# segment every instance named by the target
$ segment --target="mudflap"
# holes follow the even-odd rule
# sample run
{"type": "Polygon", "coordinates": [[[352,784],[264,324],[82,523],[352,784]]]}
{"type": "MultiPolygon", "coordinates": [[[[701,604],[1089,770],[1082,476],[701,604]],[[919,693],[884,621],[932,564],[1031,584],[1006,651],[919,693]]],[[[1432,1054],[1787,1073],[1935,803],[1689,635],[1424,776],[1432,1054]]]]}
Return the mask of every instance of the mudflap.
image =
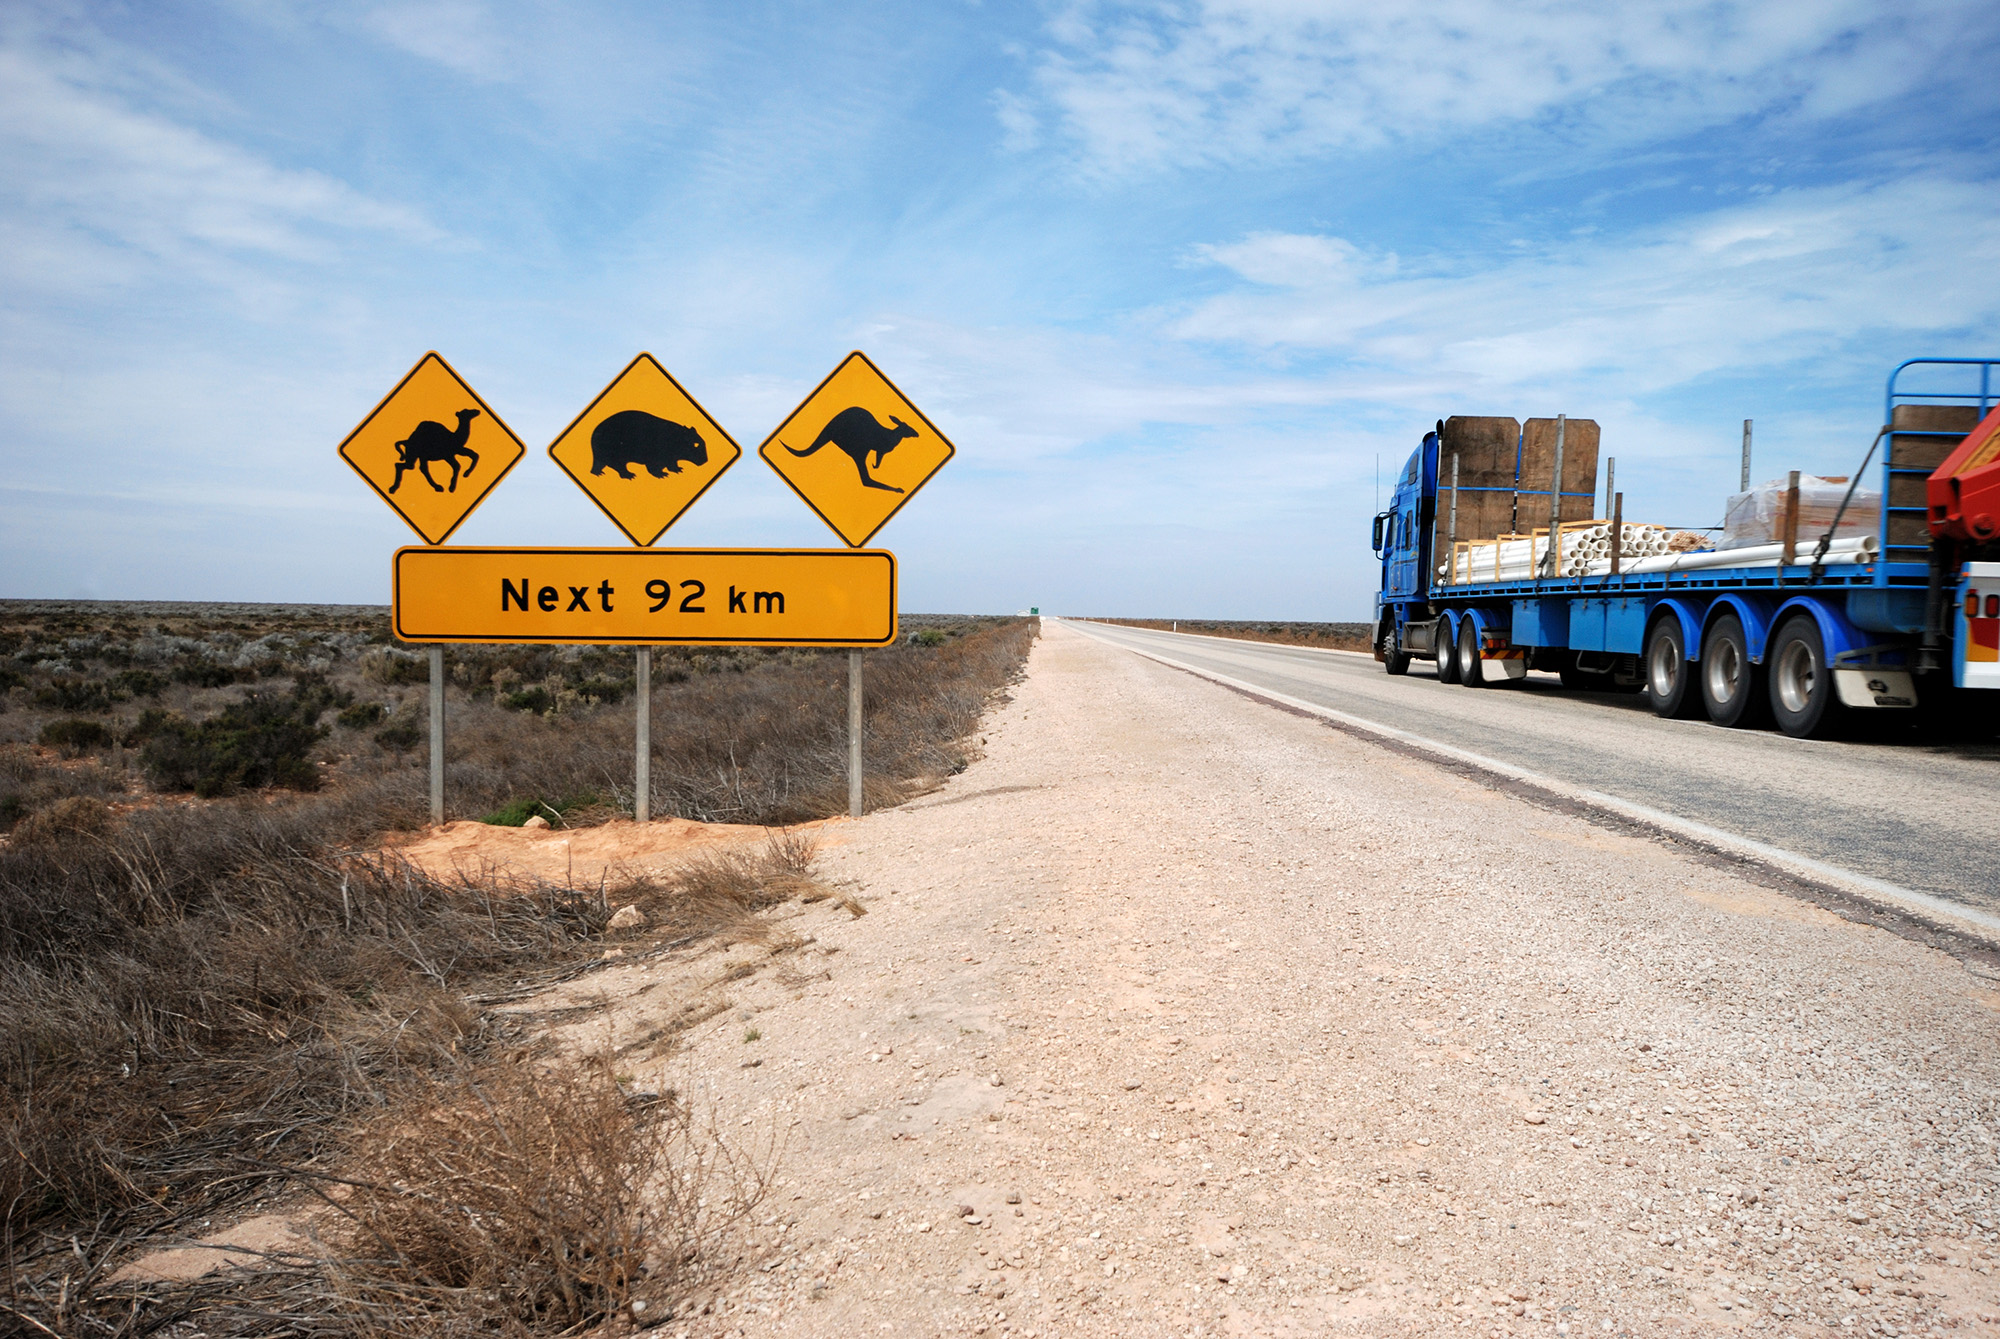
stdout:
{"type": "Polygon", "coordinates": [[[1481,667],[1484,682],[1491,683],[1524,679],[1528,670],[1527,647],[1507,647],[1498,649],[1487,649],[1482,652],[1481,667]]]}

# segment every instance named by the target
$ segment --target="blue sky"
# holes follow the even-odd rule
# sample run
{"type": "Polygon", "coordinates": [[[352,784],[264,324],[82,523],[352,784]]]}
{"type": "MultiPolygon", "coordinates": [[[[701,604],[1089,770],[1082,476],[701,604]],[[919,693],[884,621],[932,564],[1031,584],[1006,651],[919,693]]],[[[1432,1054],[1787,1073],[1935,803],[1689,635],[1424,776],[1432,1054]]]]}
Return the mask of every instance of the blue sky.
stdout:
{"type": "MultiPolygon", "coordinates": [[[[902,558],[905,609],[1344,619],[1367,616],[1376,457],[1388,477],[1432,420],[1458,412],[1596,417],[1633,518],[1708,525],[1735,484],[1741,419],[1756,418],[1759,478],[1793,467],[1847,473],[1879,423],[1882,377],[1906,356],[2000,353],[2000,7],[1985,4],[1473,3],[986,4],[184,3],[65,5],[13,1],[0,18],[0,595],[384,602],[390,552],[410,534],[335,458],[335,445],[427,348],[440,349],[529,444],[530,455],[453,538],[456,543],[611,544],[620,539],[542,449],[638,350],[649,349],[749,448],[852,347],[864,348],[956,442],[960,454],[878,539],[902,558]]],[[[661,542],[667,545],[837,543],[759,461],[746,457],[661,542]]]]}

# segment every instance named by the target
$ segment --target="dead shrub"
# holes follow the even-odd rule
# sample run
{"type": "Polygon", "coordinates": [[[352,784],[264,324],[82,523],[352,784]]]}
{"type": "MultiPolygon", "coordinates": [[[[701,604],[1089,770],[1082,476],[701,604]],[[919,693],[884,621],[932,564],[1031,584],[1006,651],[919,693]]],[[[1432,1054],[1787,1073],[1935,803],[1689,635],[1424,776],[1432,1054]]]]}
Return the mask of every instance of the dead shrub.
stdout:
{"type": "Polygon", "coordinates": [[[46,808],[33,812],[15,826],[11,842],[17,847],[59,844],[81,838],[101,838],[111,831],[113,814],[104,802],[92,796],[71,796],[57,800],[46,808]]]}
{"type": "Polygon", "coordinates": [[[517,1335],[573,1332],[641,1304],[647,1318],[667,1317],[721,1262],[723,1240],[763,1197],[770,1166],[724,1141],[677,1100],[628,1097],[600,1063],[549,1073],[522,1061],[459,1077],[373,1119],[359,1133],[371,1175],[337,1203],[344,1223],[326,1271],[354,1328],[364,1334],[517,1335]]]}
{"type": "Polygon", "coordinates": [[[0,832],[61,799],[77,796],[99,796],[115,794],[125,789],[123,777],[95,758],[80,765],[58,766],[42,761],[31,748],[17,742],[0,743],[0,832]]]}
{"type": "Polygon", "coordinates": [[[631,878],[607,894],[608,902],[637,905],[657,934],[670,942],[712,937],[737,940],[766,938],[769,926],[755,914],[795,898],[808,902],[822,900],[827,892],[812,874],[818,839],[809,831],[776,832],[761,845],[699,852],[664,873],[631,878]]]}

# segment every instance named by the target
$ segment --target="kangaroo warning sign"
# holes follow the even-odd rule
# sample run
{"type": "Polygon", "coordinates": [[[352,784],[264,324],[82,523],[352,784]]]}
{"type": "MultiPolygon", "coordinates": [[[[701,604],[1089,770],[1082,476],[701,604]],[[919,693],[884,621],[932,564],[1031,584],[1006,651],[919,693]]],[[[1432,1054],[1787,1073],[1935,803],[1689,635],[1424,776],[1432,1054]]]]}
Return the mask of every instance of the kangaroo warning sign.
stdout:
{"type": "Polygon", "coordinates": [[[399,549],[393,563],[393,625],[398,638],[417,642],[636,644],[857,647],[892,645],[897,635],[895,558],[883,550],[799,550],[503,548],[448,547],[399,549]]]}
{"type": "Polygon", "coordinates": [[[339,446],[339,454],[428,544],[442,544],[526,452],[523,443],[437,352],[428,352],[339,446]]]}
{"type": "Polygon", "coordinates": [[[635,545],[650,546],[742,455],[738,445],[649,353],[641,352],[549,446],[549,455],[635,545]]]}
{"type": "Polygon", "coordinates": [[[952,444],[861,351],[852,352],[763,443],[758,453],[802,499],[850,546],[861,548],[956,453],[952,444]]]}

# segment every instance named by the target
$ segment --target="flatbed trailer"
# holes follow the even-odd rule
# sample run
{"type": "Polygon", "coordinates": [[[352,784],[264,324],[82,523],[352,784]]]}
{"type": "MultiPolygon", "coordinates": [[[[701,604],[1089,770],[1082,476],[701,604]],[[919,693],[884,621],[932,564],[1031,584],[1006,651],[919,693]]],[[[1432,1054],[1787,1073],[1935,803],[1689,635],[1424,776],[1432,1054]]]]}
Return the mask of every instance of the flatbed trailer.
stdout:
{"type": "MultiPolygon", "coordinates": [[[[1775,564],[1694,566],[1681,570],[1616,570],[1593,575],[1452,581],[1462,571],[1450,529],[1453,501],[1444,423],[1427,435],[1399,477],[1391,509],[1375,517],[1374,549],[1383,561],[1375,624],[1376,656],[1392,674],[1406,673],[1412,659],[1433,660],[1443,682],[1480,686],[1522,679],[1530,669],[1557,672],[1570,688],[1639,691],[1663,717],[1707,717],[1734,728],[1773,724],[1797,738],[1836,734],[1856,712],[1926,710],[1935,720],[1989,720],[1987,689],[2000,687],[2000,542],[1940,533],[1926,491],[1946,460],[1995,409],[1995,359],[1913,359],[1898,366],[1888,379],[1884,419],[1862,469],[1878,458],[1882,506],[1873,549],[1837,563],[1813,561],[1823,535],[1805,532],[1775,564]]],[[[1702,554],[1701,563],[1727,563],[1723,555],[1702,554]]],[[[1561,482],[1550,487],[1560,508],[1561,482]]]]}

